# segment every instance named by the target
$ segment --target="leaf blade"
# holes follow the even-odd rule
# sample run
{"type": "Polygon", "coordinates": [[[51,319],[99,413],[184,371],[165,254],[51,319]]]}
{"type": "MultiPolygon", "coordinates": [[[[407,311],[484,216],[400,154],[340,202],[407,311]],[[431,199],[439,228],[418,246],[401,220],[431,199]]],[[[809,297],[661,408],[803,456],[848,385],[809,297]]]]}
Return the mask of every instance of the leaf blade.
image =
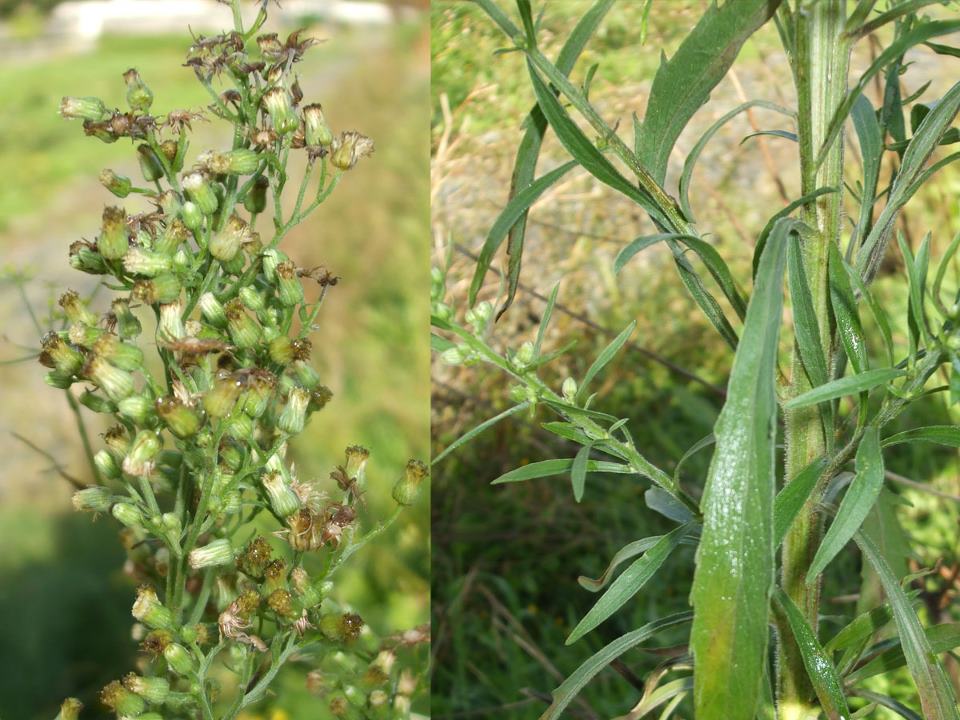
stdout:
{"type": "Polygon", "coordinates": [[[904,370],[893,368],[883,368],[866,371],[856,375],[843,377],[803,393],[783,404],[786,409],[795,409],[817,404],[829,400],[870,390],[905,374],[904,370]]]}

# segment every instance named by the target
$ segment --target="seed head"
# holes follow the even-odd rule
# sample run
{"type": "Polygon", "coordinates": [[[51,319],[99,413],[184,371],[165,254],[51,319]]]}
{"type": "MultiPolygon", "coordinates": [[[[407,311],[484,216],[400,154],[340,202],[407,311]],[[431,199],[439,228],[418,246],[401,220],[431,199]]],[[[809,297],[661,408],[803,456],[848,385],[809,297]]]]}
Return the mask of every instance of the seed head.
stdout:
{"type": "Polygon", "coordinates": [[[337,168],[344,171],[349,170],[354,167],[359,160],[372,154],[374,150],[374,142],[369,138],[356,131],[344,131],[339,138],[333,140],[332,147],[331,162],[337,168]]]}

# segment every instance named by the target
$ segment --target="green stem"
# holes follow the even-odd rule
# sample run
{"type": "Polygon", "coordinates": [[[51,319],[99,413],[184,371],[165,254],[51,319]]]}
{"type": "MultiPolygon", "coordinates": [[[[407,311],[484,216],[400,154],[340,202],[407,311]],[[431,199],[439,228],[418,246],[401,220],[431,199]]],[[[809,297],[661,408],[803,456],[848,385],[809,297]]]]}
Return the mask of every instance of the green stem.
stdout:
{"type": "MultiPolygon", "coordinates": [[[[830,121],[846,93],[850,47],[843,35],[845,20],[845,0],[824,0],[794,14],[792,59],[798,99],[798,131],[801,171],[801,194],[808,194],[821,187],[840,187],[842,182],[843,142],[835,141],[818,167],[817,153],[826,135],[830,121]]],[[[803,239],[802,253],[805,272],[821,334],[821,352],[829,364],[831,343],[827,262],[830,244],[840,244],[842,197],[839,193],[828,193],[803,207],[800,218],[814,231],[803,239]]],[[[816,633],[819,604],[819,582],[808,586],[804,580],[820,541],[821,519],[816,511],[817,497],[815,493],[799,514],[784,542],[782,553],[782,586],[816,633]]],[[[816,716],[817,708],[805,666],[792,634],[781,627],[777,683],[783,720],[799,720],[816,716]]],[[[810,462],[830,451],[834,428],[824,429],[819,411],[814,407],[787,412],[785,418],[786,474],[788,482],[810,462]]],[[[810,388],[795,347],[792,364],[792,382],[788,395],[794,396],[810,388]]]]}

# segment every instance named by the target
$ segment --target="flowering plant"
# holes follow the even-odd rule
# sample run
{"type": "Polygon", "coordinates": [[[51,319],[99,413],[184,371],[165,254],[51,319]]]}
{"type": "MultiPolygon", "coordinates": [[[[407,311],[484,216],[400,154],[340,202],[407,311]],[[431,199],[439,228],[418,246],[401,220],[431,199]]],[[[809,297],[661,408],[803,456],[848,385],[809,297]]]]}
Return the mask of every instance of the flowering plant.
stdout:
{"type": "MultiPolygon", "coordinates": [[[[99,180],[118,199],[140,195],[152,204],[150,211],[132,214],[122,207],[105,207],[97,239],[72,244],[69,261],[76,270],[103,277],[101,285],[116,294],[103,316],[73,289],[59,297],[63,326],[43,337],[41,356],[49,385],[67,391],[69,402],[115,418],[99,452],[84,438],[96,483],[74,493],[76,509],[110,514],[122,525],[128,572],[141,583],[132,611],[144,655],[135,672],[104,687],[100,700],[119,717],[227,719],[264,698],[282,665],[296,659],[313,661],[308,687],[323,696],[332,716],[350,718],[407,718],[417,674],[404,666],[402,649],[428,640],[423,627],[386,639],[377,639],[360,617],[332,599],[334,573],[411,504],[427,474],[424,464],[411,460],[392,491],[397,510],[369,532],[359,530],[368,450],[350,446],[326,484],[300,479],[287,457],[287,444],[333,396],[310,363],[312,331],[324,298],[339,279],[324,268],[302,269],[278,247],[286,234],[325,201],[346,172],[373,151],[373,141],[355,131],[333,134],[319,104],[305,104],[293,66],[315,42],[294,31],[282,42],[275,33],[259,34],[268,16],[265,1],[246,30],[238,0],[230,0],[235,29],[212,37],[196,37],[185,62],[212,98],[208,109],[151,113],[154,95],[135,69],[125,72],[128,111],[109,109],[98,97],[63,98],[61,115],[82,120],[85,133],[109,144],[127,137],[135,146],[145,185],[104,169],[99,180]],[[209,114],[232,125],[231,148],[206,150],[187,163],[191,125],[209,114]],[[282,203],[291,152],[306,153],[306,168],[288,215],[282,203]],[[272,213],[269,236],[258,233],[257,218],[272,213]],[[304,290],[305,279],[320,286],[315,301],[304,290]]],[[[71,697],[61,707],[60,719],[78,718],[80,703],[71,697]]]]}

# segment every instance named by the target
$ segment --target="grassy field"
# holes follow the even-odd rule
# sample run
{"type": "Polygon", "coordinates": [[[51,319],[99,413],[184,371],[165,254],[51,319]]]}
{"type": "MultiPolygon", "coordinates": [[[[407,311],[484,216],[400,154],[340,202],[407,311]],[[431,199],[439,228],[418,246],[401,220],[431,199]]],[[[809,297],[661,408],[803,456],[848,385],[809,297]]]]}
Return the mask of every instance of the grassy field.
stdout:
{"type": "MultiPolygon", "coordinates": [[[[371,522],[391,509],[390,488],[408,458],[427,456],[429,432],[428,351],[424,342],[428,321],[429,145],[428,70],[423,22],[381,31],[313,28],[312,33],[329,39],[299,66],[307,101],[319,100],[335,130],[357,129],[376,139],[377,153],[351,173],[325,206],[288,238],[287,250],[303,267],[323,264],[342,278],[319,315],[314,357],[325,382],[336,397],[292,448],[302,476],[325,478],[348,444],[359,443],[371,449],[369,511],[371,522]]],[[[0,447],[6,459],[0,497],[0,609],[8,619],[8,634],[0,649],[0,718],[52,718],[62,695],[80,694],[97,717],[95,693],[105,682],[130,669],[135,645],[128,636],[134,587],[124,575],[112,520],[76,516],[69,509],[69,486],[49,470],[50,461],[11,436],[16,431],[81,478],[85,470],[64,398],[43,384],[40,366],[30,363],[0,366],[5,401],[0,409],[0,447]]],[[[3,359],[22,357],[36,341],[13,275],[27,275],[26,296],[42,317],[54,292],[83,279],[65,265],[69,242],[96,232],[101,206],[112,199],[95,180],[102,166],[133,176],[137,171],[130,145],[99,143],[56,115],[59,98],[64,94],[99,95],[109,104],[123,104],[122,71],[135,64],[156,95],[158,108],[201,106],[206,95],[181,62],[189,36],[155,38],[105,38],[95,52],[0,68],[0,97],[7,109],[0,119],[0,167],[9,181],[0,188],[0,245],[4,250],[8,276],[0,289],[0,315],[4,328],[3,359]]],[[[362,551],[356,573],[343,577],[336,592],[384,635],[427,621],[429,601],[428,499],[425,495],[379,544],[362,551]]],[[[322,702],[305,693],[302,670],[293,669],[282,677],[280,695],[247,718],[323,717],[322,702]]],[[[192,154],[216,139],[214,126],[199,122],[192,154]]]]}
{"type": "MultiPolygon", "coordinates": [[[[535,460],[572,457],[576,449],[537,427],[552,416],[510,417],[435,468],[433,503],[434,717],[451,719],[491,717],[520,720],[538,717],[558,683],[601,646],[657,616],[688,608],[691,560],[688,548],[669,560],[652,591],[641,594],[591,635],[565,648],[566,635],[597,598],[577,585],[578,574],[596,578],[625,543],[662,532],[668,525],[643,502],[644,483],[624,482],[620,477],[591,476],[583,502],[575,504],[565,477],[492,487],[487,483],[504,472],[535,460]]],[[[633,341],[715,384],[724,384],[730,356],[683,292],[667,254],[654,251],[615,277],[612,260],[622,246],[651,228],[633,206],[582,172],[575,172],[546,194],[530,215],[520,292],[512,309],[492,328],[491,341],[500,348],[515,348],[535,335],[545,296],[560,281],[559,301],[569,311],[556,314],[544,348],[547,353],[574,339],[577,345],[542,374],[556,388],[567,374],[580,378],[596,354],[631,320],[638,321],[633,341]]],[[[508,43],[474,5],[439,1],[433,5],[433,218],[437,266],[451,253],[447,299],[463,310],[474,263],[464,252],[476,253],[505,202],[522,122],[534,99],[520,53],[494,54],[508,43]]],[[[771,137],[740,143],[751,130],[791,127],[776,116],[759,113],[725,127],[707,148],[694,176],[693,212],[739,278],[747,277],[754,240],[768,217],[798,195],[794,145],[771,137]]],[[[627,418],[638,449],[670,473],[687,449],[710,432],[721,402],[719,396],[627,347],[597,380],[597,409],[627,418]]],[[[654,3],[643,43],[642,3],[616,3],[572,74],[575,85],[597,64],[589,97],[629,143],[631,111],[642,113],[661,47],[669,54],[696,20],[699,2],[654,3]]],[[[748,42],[729,76],[679,140],[667,180],[674,183],[685,153],[714,119],[749,97],[793,105],[791,84],[774,29],[769,26],[748,42]]],[[[509,407],[509,383],[486,367],[453,368],[435,363],[433,426],[435,454],[472,427],[509,407]]],[[[923,549],[909,568],[957,562],[957,503],[901,487],[898,519],[923,549]]],[[[567,713],[573,718],[619,717],[640,699],[642,678],[677,653],[636,651],[624,657],[625,666],[600,674],[567,713]]],[[[952,197],[960,185],[960,172],[949,168],[909,205],[905,229],[914,244],[931,227],[936,259],[960,228],[960,214],[952,197]]],[[[925,449],[888,454],[889,469],[943,492],[960,496],[957,452],[925,449]]],[[[541,49],[552,58],[590,2],[570,1],[545,4],[541,49]]],[[[928,98],[944,91],[940,60],[920,50],[903,82],[912,90],[932,79],[928,98]]],[[[905,298],[893,259],[875,286],[894,317],[905,317],[905,298]]],[[[957,422],[939,398],[918,404],[903,426],[957,422]]],[[[842,595],[860,565],[849,555],[830,566],[825,593],[842,595]]],[[[912,701],[905,674],[877,677],[872,688],[912,701]]],[[[691,487],[701,486],[710,453],[702,452],[685,463],[682,476],[691,487]]],[[[538,175],[569,157],[548,132],[538,175]]],[[[824,607],[824,626],[832,629],[851,606],[832,603],[824,607]]],[[[494,301],[502,290],[491,273],[480,297],[494,301]]],[[[906,327],[894,328],[895,343],[906,348],[906,327]]],[[[931,576],[925,589],[935,594],[944,584],[931,576]]],[[[668,647],[683,640],[665,636],[657,641],[668,647]]],[[[857,53],[853,67],[862,68],[869,58],[857,53]]],[[[939,620],[960,619],[949,607],[939,620]]],[[[502,255],[493,267],[507,266],[502,255]]]]}

